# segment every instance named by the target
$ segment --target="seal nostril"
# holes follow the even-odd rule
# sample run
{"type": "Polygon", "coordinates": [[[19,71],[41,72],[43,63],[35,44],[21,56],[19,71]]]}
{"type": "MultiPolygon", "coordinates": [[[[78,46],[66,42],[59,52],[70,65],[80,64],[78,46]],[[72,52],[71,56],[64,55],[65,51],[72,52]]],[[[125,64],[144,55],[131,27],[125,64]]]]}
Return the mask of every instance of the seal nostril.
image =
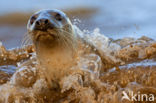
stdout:
{"type": "Polygon", "coordinates": [[[49,20],[47,18],[45,21],[45,24],[48,24],[49,22],[49,20]]]}

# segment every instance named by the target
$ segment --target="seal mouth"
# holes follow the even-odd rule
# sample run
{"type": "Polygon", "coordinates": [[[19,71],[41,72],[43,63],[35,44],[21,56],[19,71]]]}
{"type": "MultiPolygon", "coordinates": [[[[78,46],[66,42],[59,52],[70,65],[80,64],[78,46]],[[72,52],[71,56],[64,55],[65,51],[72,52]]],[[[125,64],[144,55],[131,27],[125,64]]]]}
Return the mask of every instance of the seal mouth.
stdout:
{"type": "Polygon", "coordinates": [[[40,31],[42,30],[37,30],[37,32],[38,32],[36,36],[36,40],[39,41],[41,37],[42,38],[49,40],[48,39],[54,40],[57,36],[56,35],[56,33],[52,32],[54,33],[47,31],[49,30],[42,31],[44,30],[40,31]]]}

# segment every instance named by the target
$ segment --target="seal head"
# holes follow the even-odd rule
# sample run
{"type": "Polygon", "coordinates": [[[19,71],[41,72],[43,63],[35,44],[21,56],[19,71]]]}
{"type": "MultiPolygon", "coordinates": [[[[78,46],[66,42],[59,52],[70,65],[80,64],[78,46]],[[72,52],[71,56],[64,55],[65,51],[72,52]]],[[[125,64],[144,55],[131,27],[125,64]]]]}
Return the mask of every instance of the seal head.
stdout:
{"type": "Polygon", "coordinates": [[[44,44],[41,46],[47,46],[49,49],[49,46],[56,46],[61,45],[65,46],[70,47],[70,48],[74,46],[73,44],[75,44],[75,37],[73,29],[71,22],[67,16],[66,15],[66,14],[59,10],[42,10],[32,15],[33,16],[29,19],[28,23],[27,28],[30,35],[32,39],[32,40],[37,47],[39,43],[40,44],[44,44]]]}
{"type": "Polygon", "coordinates": [[[48,81],[51,85],[52,83],[49,82],[54,81],[59,81],[61,78],[69,73],[70,73],[71,69],[70,69],[74,63],[74,58],[76,53],[75,50],[77,46],[77,40],[74,32],[73,27],[70,20],[69,19],[66,15],[66,14],[61,11],[57,10],[42,10],[32,15],[33,16],[29,19],[27,27],[28,31],[28,32],[35,46],[37,57],[37,59],[41,65],[41,68],[44,68],[45,76],[47,76],[48,81]]]}

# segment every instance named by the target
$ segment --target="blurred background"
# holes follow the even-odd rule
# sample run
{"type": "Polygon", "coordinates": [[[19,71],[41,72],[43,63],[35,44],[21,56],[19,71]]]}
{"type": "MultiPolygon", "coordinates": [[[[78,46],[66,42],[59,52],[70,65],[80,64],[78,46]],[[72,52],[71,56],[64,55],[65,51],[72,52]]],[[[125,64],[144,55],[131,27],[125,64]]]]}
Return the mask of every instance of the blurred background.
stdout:
{"type": "Polygon", "coordinates": [[[92,31],[96,28],[100,28],[100,33],[112,38],[116,39],[126,37],[132,37],[137,38],[144,35],[150,37],[154,39],[156,38],[156,1],[152,0],[97,0],[0,0],[0,41],[8,48],[12,48],[20,46],[21,44],[22,39],[27,30],[26,27],[27,22],[32,13],[33,13],[41,9],[60,9],[66,12],[69,16],[73,23],[77,25],[81,30],[87,30],[92,31]]]}

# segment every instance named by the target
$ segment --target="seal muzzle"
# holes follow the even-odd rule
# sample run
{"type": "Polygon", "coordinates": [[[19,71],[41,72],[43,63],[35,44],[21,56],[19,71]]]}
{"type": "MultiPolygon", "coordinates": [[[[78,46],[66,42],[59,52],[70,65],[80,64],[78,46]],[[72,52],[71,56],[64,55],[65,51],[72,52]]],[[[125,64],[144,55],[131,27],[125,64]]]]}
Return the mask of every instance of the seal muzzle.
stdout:
{"type": "Polygon", "coordinates": [[[34,29],[35,30],[47,31],[47,29],[53,29],[54,27],[54,26],[50,21],[50,20],[45,18],[41,18],[37,20],[36,21],[34,29]]]}

